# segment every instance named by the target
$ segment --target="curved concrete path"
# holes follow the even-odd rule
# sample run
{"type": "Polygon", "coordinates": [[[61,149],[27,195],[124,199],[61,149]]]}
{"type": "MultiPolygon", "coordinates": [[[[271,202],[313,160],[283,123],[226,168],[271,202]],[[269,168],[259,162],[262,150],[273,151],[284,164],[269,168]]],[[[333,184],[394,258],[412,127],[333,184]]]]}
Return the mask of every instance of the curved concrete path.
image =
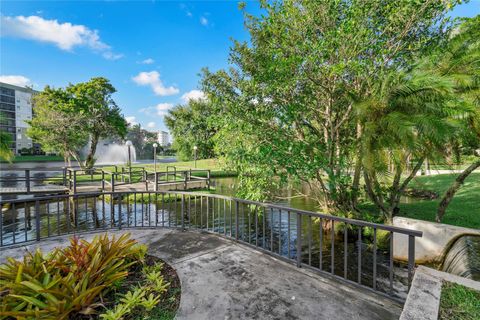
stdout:
{"type": "MultiPolygon", "coordinates": [[[[400,305],[369,291],[350,286],[304,269],[299,269],[294,266],[263,253],[229,240],[206,233],[161,229],[137,230],[122,230],[129,233],[139,241],[149,245],[149,253],[164,259],[176,269],[181,281],[182,289],[180,306],[176,319],[348,319],[386,320],[399,318],[401,311],[400,305]]],[[[32,250],[38,246],[46,252],[57,246],[66,244],[67,237],[58,237],[25,246],[1,250],[0,263],[8,256],[20,258],[26,249],[32,250]]],[[[90,239],[95,234],[83,234],[82,237],[90,239]]],[[[108,233],[120,233],[116,231],[108,233]]]]}

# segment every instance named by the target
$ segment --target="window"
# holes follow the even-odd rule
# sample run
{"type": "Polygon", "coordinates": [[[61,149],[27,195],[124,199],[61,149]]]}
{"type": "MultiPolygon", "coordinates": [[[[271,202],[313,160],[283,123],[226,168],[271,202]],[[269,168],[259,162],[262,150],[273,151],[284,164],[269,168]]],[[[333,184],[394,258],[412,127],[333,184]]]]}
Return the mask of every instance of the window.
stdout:
{"type": "Polygon", "coordinates": [[[15,98],[13,97],[1,95],[0,97],[0,101],[3,102],[14,104],[15,102],[15,98]]]}
{"type": "Polygon", "coordinates": [[[3,87],[0,87],[0,93],[3,95],[11,96],[15,96],[15,91],[12,89],[7,88],[3,87]]]}
{"type": "Polygon", "coordinates": [[[17,139],[22,139],[22,134],[17,134],[17,139]]]}

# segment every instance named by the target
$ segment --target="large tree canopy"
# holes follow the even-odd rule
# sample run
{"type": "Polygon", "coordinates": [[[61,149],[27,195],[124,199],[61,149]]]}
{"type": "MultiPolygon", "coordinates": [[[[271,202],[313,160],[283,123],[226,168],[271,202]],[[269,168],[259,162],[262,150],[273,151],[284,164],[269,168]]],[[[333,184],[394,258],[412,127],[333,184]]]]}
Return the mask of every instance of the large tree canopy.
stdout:
{"type": "Polygon", "coordinates": [[[62,153],[68,162],[72,155],[82,164],[79,158],[78,153],[81,148],[90,143],[89,151],[86,158],[85,167],[89,168],[93,167],[95,161],[94,156],[98,142],[101,138],[114,137],[118,136],[123,138],[127,131],[127,124],[118,107],[111,96],[116,90],[106,78],[93,78],[89,81],[84,83],[72,84],[65,89],[61,88],[56,89],[48,87],[34,97],[35,117],[29,122],[30,126],[28,133],[31,138],[41,143],[43,149],[62,153]]]}
{"type": "Polygon", "coordinates": [[[359,0],[327,1],[285,1],[261,2],[266,13],[260,17],[245,15],[251,38],[249,42],[235,42],[230,55],[231,68],[214,73],[204,70],[203,88],[209,98],[224,114],[218,135],[218,148],[240,173],[240,185],[248,189],[247,196],[260,198],[272,176],[279,176],[282,180],[295,179],[308,183],[325,211],[354,210],[363,166],[362,143],[365,121],[356,111],[355,105],[381,91],[378,86],[389,74],[397,72],[408,73],[413,59],[429,52],[447,40],[451,28],[445,14],[459,1],[359,0]]]}
{"type": "MultiPolygon", "coordinates": [[[[154,153],[153,143],[157,143],[158,138],[158,134],[155,132],[150,132],[142,128],[139,123],[128,127],[128,131],[126,136],[126,140],[130,140],[135,148],[136,152],[137,159],[153,159],[154,153]]],[[[161,151],[162,147],[158,145],[157,153],[161,151]]]]}
{"type": "Polygon", "coordinates": [[[86,116],[79,110],[77,102],[66,90],[61,88],[55,89],[47,86],[43,91],[33,97],[33,101],[35,106],[35,116],[28,122],[30,126],[27,132],[30,137],[41,144],[44,151],[58,152],[63,155],[66,163],[70,164],[70,158],[74,157],[80,162],[78,151],[88,142],[88,133],[85,129],[86,116]]]}
{"type": "Polygon", "coordinates": [[[169,129],[174,138],[173,147],[177,152],[177,157],[182,160],[191,160],[194,156],[194,146],[197,146],[197,159],[210,158],[214,157],[214,142],[213,138],[217,131],[216,122],[218,115],[210,102],[203,100],[190,100],[186,105],[179,105],[169,111],[164,120],[166,125],[169,129]]]}
{"type": "Polygon", "coordinates": [[[116,90],[107,78],[100,77],[90,79],[88,82],[71,85],[66,90],[72,94],[78,104],[78,108],[83,115],[86,116],[85,129],[90,134],[90,145],[85,164],[87,168],[92,168],[95,162],[94,157],[97,145],[101,138],[113,137],[117,136],[124,138],[127,132],[127,123],[122,114],[120,109],[112,98],[112,94],[116,92],[116,90]]]}

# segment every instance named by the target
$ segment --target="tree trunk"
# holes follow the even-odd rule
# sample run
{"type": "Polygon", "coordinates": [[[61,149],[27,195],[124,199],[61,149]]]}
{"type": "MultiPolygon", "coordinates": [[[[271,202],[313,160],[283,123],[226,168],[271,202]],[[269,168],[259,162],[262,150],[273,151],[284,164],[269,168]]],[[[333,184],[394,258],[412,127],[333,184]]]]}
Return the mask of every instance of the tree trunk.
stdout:
{"type": "MultiPolygon", "coordinates": [[[[400,210],[399,206],[400,202],[400,199],[411,180],[415,177],[417,173],[421,168],[426,157],[422,157],[417,163],[414,167],[410,173],[400,185],[393,190],[392,189],[392,194],[390,200],[390,210],[388,219],[391,223],[394,217],[399,214],[400,210]]],[[[400,180],[401,171],[398,177],[400,180]]]]}
{"type": "MultiPolygon", "coordinates": [[[[357,206],[360,187],[360,181],[362,166],[362,157],[361,142],[357,151],[357,156],[354,169],[354,176],[353,180],[352,189],[351,203],[354,210],[357,206]]],[[[362,134],[362,129],[361,125],[357,122],[357,129],[356,127],[357,133],[357,140],[360,141],[362,134]]]]}
{"type": "Polygon", "coordinates": [[[477,168],[480,167],[480,160],[473,163],[467,168],[458,176],[450,187],[446,192],[443,197],[439,205],[437,212],[436,219],[435,217],[436,222],[440,223],[444,215],[449,204],[458,190],[463,184],[465,179],[477,168]]]}
{"type": "Polygon", "coordinates": [[[95,161],[94,157],[99,139],[99,138],[98,134],[93,134],[92,137],[89,152],[86,159],[85,163],[85,167],[88,169],[92,168],[94,165],[95,161]]]}

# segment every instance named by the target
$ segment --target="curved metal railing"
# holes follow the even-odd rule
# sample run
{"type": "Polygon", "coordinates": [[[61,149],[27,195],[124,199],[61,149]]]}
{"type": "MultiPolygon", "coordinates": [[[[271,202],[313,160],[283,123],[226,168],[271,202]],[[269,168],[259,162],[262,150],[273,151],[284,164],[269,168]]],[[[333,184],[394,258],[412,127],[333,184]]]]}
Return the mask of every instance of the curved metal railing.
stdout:
{"type": "Polygon", "coordinates": [[[0,247],[32,241],[37,241],[54,236],[112,229],[163,227],[202,230],[230,238],[297,265],[332,275],[348,282],[375,290],[400,299],[405,298],[414,273],[415,237],[421,237],[422,233],[418,231],[291,208],[275,204],[252,201],[219,195],[176,191],[146,192],[108,192],[55,195],[36,198],[0,201],[2,212],[0,216],[0,247]],[[402,236],[408,239],[408,261],[406,269],[393,263],[393,236],[402,236]]]}

